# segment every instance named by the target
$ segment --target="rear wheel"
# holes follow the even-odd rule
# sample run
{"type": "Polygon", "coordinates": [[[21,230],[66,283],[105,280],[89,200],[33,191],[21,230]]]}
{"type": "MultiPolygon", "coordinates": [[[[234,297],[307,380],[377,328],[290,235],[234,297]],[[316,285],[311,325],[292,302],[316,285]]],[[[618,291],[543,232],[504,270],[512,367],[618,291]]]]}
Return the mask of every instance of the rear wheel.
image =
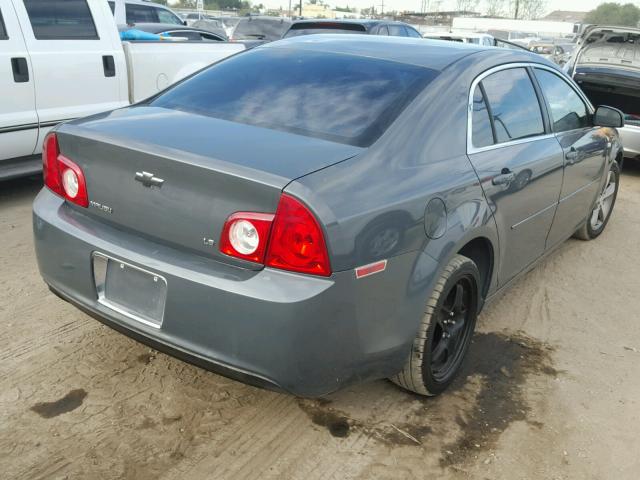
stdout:
{"type": "Polygon", "coordinates": [[[477,267],[473,261],[461,255],[456,255],[444,270],[427,302],[418,333],[415,339],[409,356],[402,371],[390,379],[395,383],[418,394],[427,395],[436,395],[444,391],[456,377],[467,351],[475,326],[477,314],[480,278],[477,267]]]}
{"type": "Polygon", "coordinates": [[[607,179],[585,224],[575,233],[575,237],[585,240],[590,240],[595,238],[601,234],[609,220],[614,207],[617,196],[620,174],[620,168],[618,163],[614,161],[611,166],[607,176],[607,179]]]}

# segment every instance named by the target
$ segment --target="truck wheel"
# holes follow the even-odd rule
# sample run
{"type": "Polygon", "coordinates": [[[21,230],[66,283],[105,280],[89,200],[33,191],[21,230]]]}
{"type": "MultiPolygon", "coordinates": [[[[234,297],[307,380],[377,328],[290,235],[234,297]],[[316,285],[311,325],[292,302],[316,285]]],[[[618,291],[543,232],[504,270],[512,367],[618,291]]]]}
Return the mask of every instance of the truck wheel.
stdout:
{"type": "Polygon", "coordinates": [[[394,382],[406,389],[422,395],[433,396],[441,393],[450,385],[459,371],[469,346],[476,322],[479,297],[480,274],[476,265],[470,258],[456,254],[446,267],[437,282],[426,305],[423,317],[409,356],[402,371],[390,379],[394,382]]]}
{"type": "Polygon", "coordinates": [[[618,163],[614,161],[609,169],[607,180],[601,192],[596,201],[593,209],[589,215],[586,222],[574,235],[577,238],[584,240],[590,240],[596,238],[602,233],[608,222],[614,207],[617,196],[620,176],[620,168],[618,163]]]}

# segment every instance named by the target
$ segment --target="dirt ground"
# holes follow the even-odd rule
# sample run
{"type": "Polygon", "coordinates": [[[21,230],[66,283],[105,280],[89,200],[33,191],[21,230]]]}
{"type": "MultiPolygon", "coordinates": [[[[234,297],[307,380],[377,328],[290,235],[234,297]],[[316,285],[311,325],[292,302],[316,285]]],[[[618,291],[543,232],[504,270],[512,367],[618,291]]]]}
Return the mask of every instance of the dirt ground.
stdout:
{"type": "Polygon", "coordinates": [[[432,400],[408,394],[385,380],[350,388],[317,402],[253,388],[202,370],[151,350],[109,329],[50,294],[38,275],[31,238],[31,204],[41,180],[27,179],[0,184],[0,478],[25,479],[86,478],[169,479],[406,479],[410,478],[547,479],[640,479],[640,164],[627,163],[615,212],[604,234],[594,242],[569,241],[484,310],[463,376],[449,393],[432,400]]]}

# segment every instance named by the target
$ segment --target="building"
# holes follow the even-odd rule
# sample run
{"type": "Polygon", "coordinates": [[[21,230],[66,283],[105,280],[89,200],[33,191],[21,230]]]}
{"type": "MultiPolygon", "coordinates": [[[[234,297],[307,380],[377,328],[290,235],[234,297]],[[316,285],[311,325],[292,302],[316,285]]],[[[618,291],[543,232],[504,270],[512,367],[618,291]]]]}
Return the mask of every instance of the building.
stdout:
{"type": "Polygon", "coordinates": [[[546,16],[541,20],[550,21],[560,22],[577,23],[583,23],[588,12],[587,12],[556,10],[546,16]]]}

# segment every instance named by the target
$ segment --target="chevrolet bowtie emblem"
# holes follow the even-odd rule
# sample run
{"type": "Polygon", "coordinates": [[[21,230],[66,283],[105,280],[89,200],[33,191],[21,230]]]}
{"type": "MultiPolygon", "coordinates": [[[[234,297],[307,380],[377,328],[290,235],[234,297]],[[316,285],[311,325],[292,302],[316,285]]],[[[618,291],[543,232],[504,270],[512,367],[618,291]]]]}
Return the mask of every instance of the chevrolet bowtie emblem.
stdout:
{"type": "Polygon", "coordinates": [[[140,172],[136,172],[135,176],[135,180],[140,182],[146,187],[156,187],[160,188],[164,182],[164,180],[155,176],[151,173],[144,171],[140,172]]]}

